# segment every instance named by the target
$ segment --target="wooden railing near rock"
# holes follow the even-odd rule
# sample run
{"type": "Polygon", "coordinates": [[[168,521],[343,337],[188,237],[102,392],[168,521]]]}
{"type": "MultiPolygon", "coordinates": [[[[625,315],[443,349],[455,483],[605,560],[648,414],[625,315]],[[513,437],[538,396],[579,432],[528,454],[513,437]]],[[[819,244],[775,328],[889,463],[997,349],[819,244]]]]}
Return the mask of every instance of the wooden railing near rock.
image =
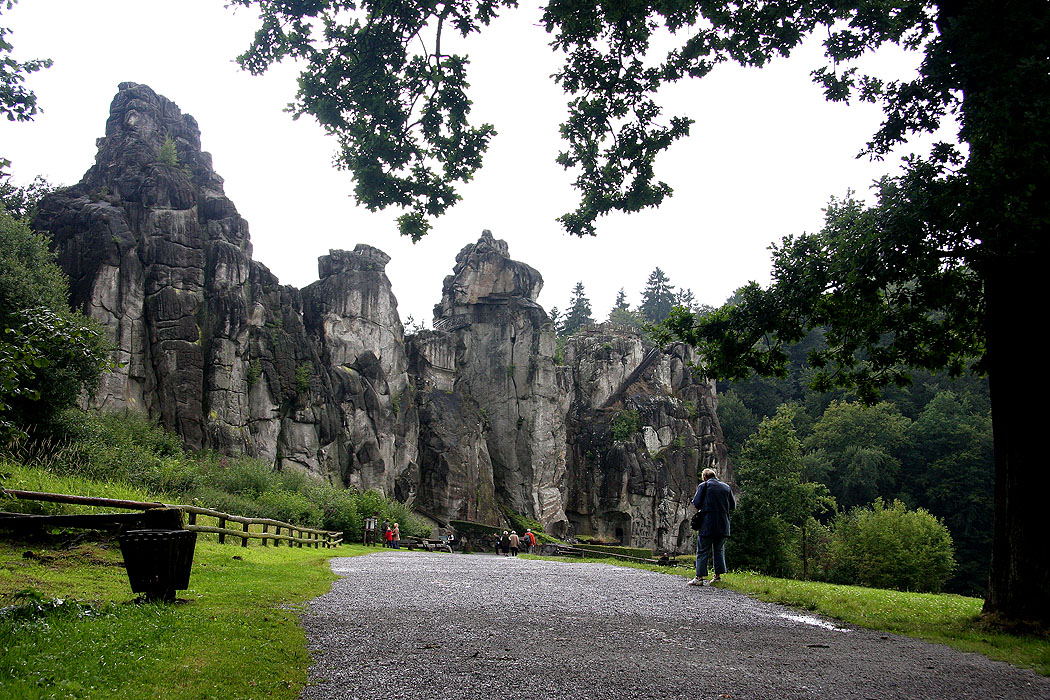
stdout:
{"type": "Polygon", "coordinates": [[[183,509],[187,513],[188,523],[184,528],[198,532],[217,533],[220,544],[224,543],[227,535],[241,538],[241,546],[246,547],[250,539],[259,539],[264,547],[271,539],[276,547],[282,542],[287,542],[289,546],[336,547],[341,544],[343,535],[339,532],[295,526],[285,522],[263,518],[255,518],[233,515],[210,509],[193,506],[171,506],[183,509]],[[198,524],[197,519],[200,515],[215,518],[219,523],[215,526],[198,524]],[[237,523],[242,526],[240,530],[226,527],[227,523],[237,523]],[[261,531],[254,532],[249,529],[251,525],[261,525],[261,531]],[[270,527],[274,527],[274,533],[269,532],[270,527]],[[287,534],[281,534],[282,529],[287,534]]]}
{"type": "MultiPolygon", "coordinates": [[[[241,546],[246,547],[251,539],[260,540],[264,547],[270,540],[276,546],[285,541],[289,546],[330,548],[339,546],[342,542],[343,533],[339,532],[298,526],[285,522],[264,518],[254,518],[228,514],[217,510],[187,505],[132,501],[94,497],[3,489],[4,495],[24,500],[34,500],[78,505],[146,511],[157,509],[177,509],[186,513],[188,522],[183,528],[193,531],[218,534],[219,543],[225,543],[226,536],[241,537],[241,546]],[[214,518],[217,522],[215,526],[198,523],[198,516],[214,518]],[[228,522],[241,525],[239,529],[227,527],[228,522]],[[250,531],[252,525],[261,527],[261,531],[250,531]]],[[[50,525],[60,526],[63,522],[62,518],[68,518],[68,526],[85,527],[89,525],[73,523],[87,516],[44,516],[50,525]]],[[[117,525],[124,517],[114,514],[108,516],[92,516],[92,521],[101,524],[108,520],[117,525]]],[[[42,516],[25,516],[34,520],[42,516]]],[[[37,520],[40,524],[44,524],[43,520],[37,520]]]]}

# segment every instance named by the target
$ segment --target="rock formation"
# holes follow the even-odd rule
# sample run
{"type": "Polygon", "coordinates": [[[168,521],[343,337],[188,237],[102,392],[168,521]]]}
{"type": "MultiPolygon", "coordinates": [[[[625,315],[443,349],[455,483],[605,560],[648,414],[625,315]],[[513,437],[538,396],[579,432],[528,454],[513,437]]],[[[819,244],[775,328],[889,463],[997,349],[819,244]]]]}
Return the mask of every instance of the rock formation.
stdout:
{"type": "Polygon", "coordinates": [[[668,551],[678,549],[691,535],[688,524],[699,471],[710,466],[731,482],[732,475],[716,414],[717,406],[713,383],[698,381],[690,365],[697,361],[689,347],[679,343],[663,349],[649,345],[633,331],[602,326],[588,328],[568,341],[565,361],[573,368],[575,393],[570,419],[568,469],[570,487],[564,507],[576,533],[591,533],[607,541],[620,541],[636,546],[668,551]]]}
{"type": "Polygon", "coordinates": [[[636,546],[680,550],[688,539],[688,506],[701,466],[729,470],[715,411],[714,386],[695,380],[687,347],[654,348],[629,331],[599,327],[569,340],[562,363],[549,317],[536,302],[543,281],[536,269],[511,259],[506,244],[487,232],[460,252],[435,309],[434,329],[406,338],[385,268],[389,256],[365,244],[319,258],[319,280],[301,290],[280,284],[264,265],[252,260],[248,226],[226,196],[192,117],[145,86],[125,82],[114,99],[95,163],[77,186],[54,193],[42,201],[35,227],[51,235],[60,263],[70,276],[73,304],[107,326],[120,364],[89,403],[104,410],[141,410],[180,434],[189,448],[256,455],[281,469],[299,468],[342,485],[375,489],[409,503],[438,522],[456,519],[498,524],[506,511],[533,518],[557,534],[587,534],[636,546]]]}
{"type": "Polygon", "coordinates": [[[146,86],[124,83],[115,97],[95,162],[79,184],[44,199],[34,226],[51,234],[60,263],[70,276],[73,302],[109,328],[121,367],[108,376],[92,402],[97,408],[142,410],[180,434],[189,448],[258,455],[283,468],[296,465],[344,484],[379,488],[387,494],[410,497],[412,483],[398,491],[399,477],[415,464],[418,431],[415,407],[410,394],[402,327],[384,267],[390,258],[374,248],[360,245],[354,252],[335,251],[319,260],[320,280],[301,291],[281,284],[265,266],[252,260],[248,226],[223,191],[223,181],[212,169],[210,155],[201,151],[197,122],[146,86]]]}
{"type": "Polygon", "coordinates": [[[478,242],[467,246],[457,255],[454,272],[444,280],[442,300],[435,308],[434,332],[428,339],[429,347],[443,347],[441,356],[453,365],[444,369],[456,375],[452,390],[470,396],[482,410],[488,435],[488,451],[493,463],[496,500],[518,513],[525,513],[558,531],[568,526],[563,505],[565,482],[566,417],[571,393],[566,373],[554,366],[555,332],[546,313],[535,301],[542,286],[542,276],[533,268],[510,259],[506,244],[485,231],[478,242]]]}

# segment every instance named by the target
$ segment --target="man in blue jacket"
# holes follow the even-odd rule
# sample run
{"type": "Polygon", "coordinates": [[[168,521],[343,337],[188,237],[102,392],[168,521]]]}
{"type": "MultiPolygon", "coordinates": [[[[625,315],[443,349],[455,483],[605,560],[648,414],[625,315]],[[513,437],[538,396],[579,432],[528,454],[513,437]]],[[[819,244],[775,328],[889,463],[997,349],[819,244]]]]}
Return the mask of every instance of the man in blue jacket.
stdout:
{"type": "Polygon", "coordinates": [[[703,482],[699,485],[692,503],[701,513],[701,522],[697,537],[696,576],[687,583],[692,586],[705,586],[709,559],[713,559],[714,575],[710,582],[718,582],[722,573],[727,572],[724,553],[726,539],[730,534],[730,523],[729,512],[735,509],[735,500],[730,486],[722,482],[717,478],[714,470],[708,468],[702,471],[703,482]]]}

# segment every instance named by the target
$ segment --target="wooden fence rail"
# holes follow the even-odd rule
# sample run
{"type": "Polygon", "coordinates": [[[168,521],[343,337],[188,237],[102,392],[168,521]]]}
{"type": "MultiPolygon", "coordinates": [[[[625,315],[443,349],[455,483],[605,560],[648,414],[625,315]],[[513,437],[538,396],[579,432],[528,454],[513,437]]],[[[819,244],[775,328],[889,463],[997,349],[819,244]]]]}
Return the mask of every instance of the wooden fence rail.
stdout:
{"type": "Polygon", "coordinates": [[[197,506],[135,501],[16,490],[0,489],[7,496],[25,500],[35,500],[79,505],[149,511],[153,509],[170,508],[179,509],[187,513],[188,522],[184,527],[188,530],[218,534],[219,543],[224,543],[227,535],[241,538],[241,546],[246,547],[250,539],[258,539],[265,546],[271,539],[276,547],[282,542],[287,542],[289,546],[336,547],[342,544],[342,532],[296,526],[289,523],[265,518],[255,518],[239,516],[197,506]],[[198,515],[217,519],[217,526],[197,524],[198,515]],[[242,525],[239,529],[225,527],[228,522],[242,525]],[[261,531],[249,531],[252,525],[261,526],[261,531]],[[269,532],[270,527],[274,527],[274,533],[269,532]]]}

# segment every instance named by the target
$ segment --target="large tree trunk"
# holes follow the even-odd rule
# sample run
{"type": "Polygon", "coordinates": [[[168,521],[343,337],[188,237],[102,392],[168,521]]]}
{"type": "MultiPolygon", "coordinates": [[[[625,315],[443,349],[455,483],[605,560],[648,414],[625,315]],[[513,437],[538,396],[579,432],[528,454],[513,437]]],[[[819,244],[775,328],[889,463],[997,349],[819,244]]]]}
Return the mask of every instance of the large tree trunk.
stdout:
{"type": "MultiPolygon", "coordinates": [[[[1033,317],[1031,304],[1045,298],[1046,290],[1034,260],[1017,266],[997,265],[999,269],[986,278],[989,377],[993,423],[995,470],[994,499],[994,526],[990,580],[984,612],[999,621],[1009,624],[1031,623],[1050,629],[1050,519],[1047,512],[1048,483],[1047,446],[1040,429],[1046,425],[1039,407],[1048,394],[1047,373],[1032,350],[1031,335],[1033,317]]],[[[974,484],[974,488],[988,488],[989,484],[974,484]]]]}
{"type": "MultiPolygon", "coordinates": [[[[962,89],[961,134],[970,147],[965,170],[967,190],[960,204],[969,234],[977,242],[969,262],[984,280],[986,359],[991,395],[995,467],[992,563],[985,613],[1008,623],[1031,622],[1050,629],[1050,529],[1044,499],[1047,458],[1039,408],[1050,384],[1032,333],[1042,325],[1046,293],[1047,235],[1050,230],[1050,192],[1047,187],[1050,158],[1050,78],[1050,7],[1045,0],[942,0],[938,25],[948,52],[941,68],[962,89]]],[[[974,488],[990,488],[989,484],[974,484],[974,488]]]]}

